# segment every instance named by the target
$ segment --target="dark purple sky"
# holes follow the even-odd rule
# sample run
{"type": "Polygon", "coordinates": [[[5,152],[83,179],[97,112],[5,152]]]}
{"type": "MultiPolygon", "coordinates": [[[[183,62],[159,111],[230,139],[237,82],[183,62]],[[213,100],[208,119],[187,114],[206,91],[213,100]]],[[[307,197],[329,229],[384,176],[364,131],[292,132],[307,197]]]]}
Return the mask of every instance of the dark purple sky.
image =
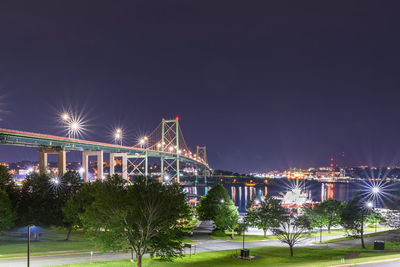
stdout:
{"type": "MultiPolygon", "coordinates": [[[[131,131],[132,138],[153,129],[163,117],[181,116],[182,128],[187,141],[191,145],[207,145],[209,160],[212,167],[244,172],[253,170],[328,165],[330,156],[338,157],[344,151],[346,165],[365,164],[400,164],[400,97],[400,2],[394,1],[308,1],[204,1],[1,1],[0,6],[0,82],[1,108],[8,112],[1,115],[0,127],[56,134],[61,134],[56,126],[57,112],[62,106],[73,105],[78,110],[83,110],[92,121],[87,139],[109,141],[109,129],[119,123],[131,131]]],[[[19,148],[7,149],[3,145],[0,149],[0,160],[35,159],[36,153],[19,148]]]]}

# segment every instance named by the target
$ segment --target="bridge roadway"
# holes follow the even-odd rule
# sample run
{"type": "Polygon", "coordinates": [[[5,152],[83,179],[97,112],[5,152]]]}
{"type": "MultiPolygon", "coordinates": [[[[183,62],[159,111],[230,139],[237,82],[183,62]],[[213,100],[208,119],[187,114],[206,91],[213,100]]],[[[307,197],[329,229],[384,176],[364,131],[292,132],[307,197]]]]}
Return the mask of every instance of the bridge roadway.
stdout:
{"type": "MultiPolygon", "coordinates": [[[[148,158],[172,159],[177,160],[177,164],[184,162],[192,165],[200,169],[210,170],[208,164],[201,159],[191,156],[178,153],[178,149],[175,149],[176,153],[167,151],[134,147],[84,140],[30,132],[5,129],[0,129],[0,144],[18,146],[35,147],[40,149],[40,159],[39,163],[41,170],[47,170],[47,154],[51,153],[58,154],[58,161],[59,173],[62,174],[66,172],[66,151],[82,151],[83,159],[82,161],[84,170],[84,180],[88,180],[88,156],[97,156],[98,162],[103,162],[103,153],[110,153],[110,163],[116,157],[121,157],[123,162],[123,176],[127,179],[127,158],[142,159],[145,161],[145,171],[144,175],[147,175],[148,169],[148,158]]],[[[101,178],[103,175],[103,166],[99,163],[98,174],[101,178]]],[[[110,174],[114,174],[114,168],[110,168],[110,174]]],[[[179,171],[177,175],[179,181],[179,171]]]]}

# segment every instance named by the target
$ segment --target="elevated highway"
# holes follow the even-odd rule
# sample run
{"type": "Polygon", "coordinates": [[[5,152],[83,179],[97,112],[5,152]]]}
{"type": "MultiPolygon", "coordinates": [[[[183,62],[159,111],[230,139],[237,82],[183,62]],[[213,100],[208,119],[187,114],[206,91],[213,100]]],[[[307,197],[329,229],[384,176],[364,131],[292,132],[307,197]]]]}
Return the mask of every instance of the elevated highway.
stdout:
{"type": "MultiPolygon", "coordinates": [[[[136,173],[148,176],[148,158],[154,158],[159,159],[161,163],[161,178],[163,179],[166,174],[171,175],[171,178],[175,178],[179,181],[181,173],[180,166],[182,163],[191,165],[198,170],[205,172],[209,171],[209,166],[206,157],[199,155],[200,147],[197,147],[197,153],[192,153],[188,148],[184,142],[179,143],[180,136],[181,132],[178,119],[166,121],[164,119],[161,124],[161,136],[157,137],[157,131],[153,131],[152,135],[148,139],[153,141],[144,147],[132,146],[127,146],[65,137],[7,129],[0,129],[0,144],[7,145],[33,147],[38,148],[40,156],[39,167],[41,171],[46,171],[48,163],[47,158],[47,154],[58,154],[58,167],[60,176],[66,172],[66,153],[69,151],[82,151],[82,157],[83,177],[86,182],[88,179],[88,156],[96,156],[98,163],[103,163],[103,157],[104,153],[110,153],[110,175],[114,174],[114,159],[119,156],[122,160],[122,167],[123,171],[121,175],[126,179],[136,173]]],[[[102,178],[104,174],[103,169],[103,164],[98,164],[98,177],[102,178]]],[[[204,151],[201,155],[206,155],[204,151]]]]}

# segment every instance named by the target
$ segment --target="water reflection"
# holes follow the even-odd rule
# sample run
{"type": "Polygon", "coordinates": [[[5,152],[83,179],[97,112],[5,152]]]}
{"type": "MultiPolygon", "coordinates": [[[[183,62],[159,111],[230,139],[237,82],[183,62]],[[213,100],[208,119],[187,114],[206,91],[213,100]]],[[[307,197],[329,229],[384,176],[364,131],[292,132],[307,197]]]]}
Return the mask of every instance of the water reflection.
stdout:
{"type": "MultiPolygon", "coordinates": [[[[260,198],[269,194],[273,196],[280,196],[288,191],[292,182],[284,179],[280,179],[278,180],[270,180],[267,184],[265,183],[254,184],[236,183],[223,184],[235,205],[239,208],[239,212],[244,212],[249,202],[254,198],[262,199],[260,198]]],[[[310,199],[315,202],[319,202],[331,198],[343,201],[348,201],[358,192],[362,189],[362,184],[365,183],[360,181],[344,182],[321,182],[310,180],[312,181],[305,181],[302,185],[303,190],[305,191],[310,199]]],[[[189,194],[198,196],[198,200],[202,196],[206,194],[206,192],[212,188],[213,184],[207,184],[207,186],[201,185],[186,187],[186,190],[189,194]]],[[[398,191],[400,188],[400,183],[393,183],[393,185],[398,191]]]]}

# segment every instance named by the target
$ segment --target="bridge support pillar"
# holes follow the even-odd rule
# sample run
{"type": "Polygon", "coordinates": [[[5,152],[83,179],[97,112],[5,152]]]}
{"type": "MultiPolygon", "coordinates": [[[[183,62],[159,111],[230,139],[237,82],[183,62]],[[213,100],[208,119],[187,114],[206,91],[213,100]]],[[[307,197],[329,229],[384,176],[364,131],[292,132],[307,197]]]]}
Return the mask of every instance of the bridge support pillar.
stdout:
{"type": "Polygon", "coordinates": [[[110,176],[115,174],[115,157],[121,157],[122,159],[122,178],[126,180],[128,180],[127,160],[127,153],[110,153],[110,176]]]}
{"type": "Polygon", "coordinates": [[[48,161],[48,154],[58,154],[58,174],[61,178],[66,172],[66,152],[64,149],[56,148],[41,148],[39,154],[40,152],[39,168],[41,173],[47,173],[48,161]]]}
{"type": "Polygon", "coordinates": [[[59,176],[63,176],[66,172],[66,151],[64,150],[58,152],[58,168],[59,176]]]}
{"type": "Polygon", "coordinates": [[[89,172],[88,159],[89,156],[96,156],[97,158],[97,178],[103,179],[104,172],[103,171],[103,151],[101,150],[99,151],[83,151],[82,154],[82,167],[84,168],[83,177],[84,182],[88,182],[88,176],[89,172]]]}
{"type": "Polygon", "coordinates": [[[40,149],[39,156],[40,156],[39,163],[39,169],[40,173],[47,173],[48,161],[48,155],[46,151],[46,149],[40,149]]]}

